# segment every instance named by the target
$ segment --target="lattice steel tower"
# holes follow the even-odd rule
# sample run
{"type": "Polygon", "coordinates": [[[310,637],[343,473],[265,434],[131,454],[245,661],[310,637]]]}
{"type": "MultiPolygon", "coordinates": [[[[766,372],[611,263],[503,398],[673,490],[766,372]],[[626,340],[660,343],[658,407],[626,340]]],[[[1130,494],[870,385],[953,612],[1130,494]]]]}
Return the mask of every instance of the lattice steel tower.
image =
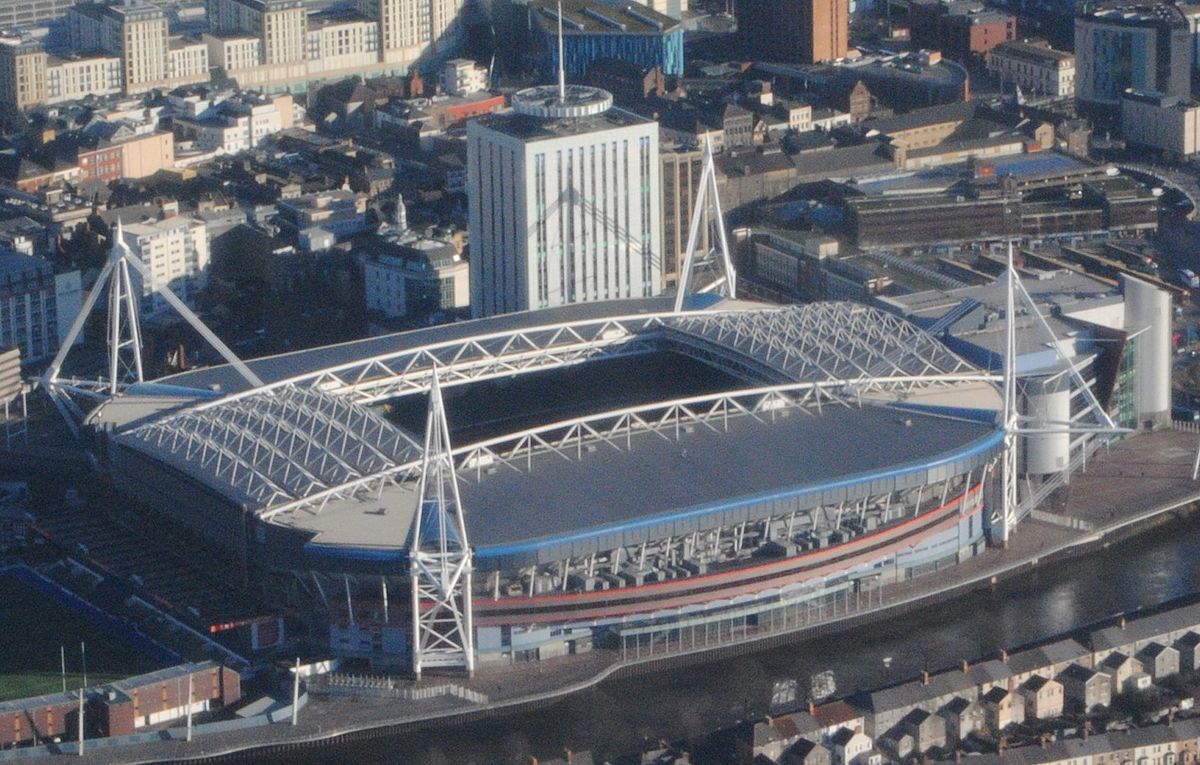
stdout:
{"type": "Polygon", "coordinates": [[[468,542],[442,397],[435,366],[431,379],[422,470],[418,485],[418,503],[410,549],[410,572],[412,603],[412,669],[418,680],[425,668],[460,668],[473,675],[475,661],[472,608],[472,554],[468,542]]]}

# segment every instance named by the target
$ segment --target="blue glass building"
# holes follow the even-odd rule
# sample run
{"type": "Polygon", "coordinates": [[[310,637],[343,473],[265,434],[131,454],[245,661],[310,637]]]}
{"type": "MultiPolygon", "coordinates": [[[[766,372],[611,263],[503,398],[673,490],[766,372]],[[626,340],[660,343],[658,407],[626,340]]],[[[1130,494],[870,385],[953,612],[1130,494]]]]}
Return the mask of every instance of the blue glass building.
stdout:
{"type": "MultiPolygon", "coordinates": [[[[563,21],[565,70],[572,79],[586,76],[593,61],[603,58],[616,58],[647,68],[660,67],[666,76],[681,76],[684,72],[683,24],[640,3],[624,3],[616,5],[590,0],[563,0],[563,21]]],[[[534,58],[534,66],[548,79],[555,79],[558,65],[558,49],[556,39],[558,24],[557,0],[536,0],[529,5],[530,27],[539,49],[534,58]]]]}

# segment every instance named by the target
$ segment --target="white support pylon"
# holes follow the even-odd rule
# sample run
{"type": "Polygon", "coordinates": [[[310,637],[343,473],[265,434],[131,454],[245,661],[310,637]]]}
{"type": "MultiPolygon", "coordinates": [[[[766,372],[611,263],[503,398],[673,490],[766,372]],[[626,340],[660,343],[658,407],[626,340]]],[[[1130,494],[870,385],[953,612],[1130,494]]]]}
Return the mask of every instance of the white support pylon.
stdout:
{"type": "Polygon", "coordinates": [[[426,668],[460,668],[473,675],[475,663],[472,592],[472,552],[469,546],[436,366],[432,373],[421,476],[417,488],[418,502],[409,550],[410,566],[412,622],[412,670],[418,680],[426,668]]]}
{"type": "Polygon", "coordinates": [[[1003,362],[1003,425],[1004,429],[1002,471],[1001,530],[1001,543],[1006,545],[1016,527],[1018,503],[1017,458],[1018,412],[1016,396],[1016,323],[1015,298],[1017,277],[1014,264],[1013,247],[1010,240],[1007,250],[1006,284],[1005,351],[1003,362]]]}
{"type": "Polygon", "coordinates": [[[1001,544],[1007,544],[1018,524],[1019,502],[1017,449],[1020,435],[1058,433],[1112,436],[1128,430],[1116,425],[1095,396],[1072,357],[1059,346],[1057,337],[1029,292],[1025,289],[1015,268],[1012,241],[1007,248],[1006,287],[1006,316],[1003,391],[1004,402],[1003,409],[1004,451],[1002,465],[1002,506],[999,515],[1001,544]],[[1042,421],[1020,415],[1017,400],[1016,307],[1019,298],[1052,345],[1056,356],[1068,369],[1071,380],[1083,395],[1096,421],[1096,426],[1072,422],[1042,421]]]}
{"type": "Polygon", "coordinates": [[[132,274],[135,270],[151,290],[161,296],[253,387],[261,387],[263,383],[167,286],[158,282],[150,270],[125,242],[122,223],[118,218],[108,258],[53,360],[41,378],[41,383],[72,429],[77,430],[74,419],[82,419],[82,412],[69,395],[73,393],[94,398],[115,397],[128,383],[144,381],[141,332],[138,317],[139,292],[135,290],[132,274]],[[60,378],[63,362],[82,333],[84,325],[106,287],[108,291],[108,325],[106,334],[108,346],[107,375],[102,391],[60,378]]]}
{"type": "Polygon", "coordinates": [[[724,286],[727,298],[736,298],[736,273],[732,262],[718,191],[711,140],[705,137],[703,166],[698,190],[693,208],[685,259],[680,271],[674,306],[675,313],[683,312],[684,300],[691,286],[700,233],[707,217],[716,226],[720,263],[724,276],[712,284],[701,287],[699,291],[704,292],[724,286]]]}
{"type": "Polygon", "coordinates": [[[114,261],[114,268],[109,280],[108,309],[108,395],[115,395],[123,383],[144,382],[140,325],[138,317],[138,299],[134,290],[129,267],[130,259],[133,255],[124,239],[122,223],[118,217],[115,236],[110,256],[114,261]],[[123,358],[123,351],[128,358],[123,358]]]}

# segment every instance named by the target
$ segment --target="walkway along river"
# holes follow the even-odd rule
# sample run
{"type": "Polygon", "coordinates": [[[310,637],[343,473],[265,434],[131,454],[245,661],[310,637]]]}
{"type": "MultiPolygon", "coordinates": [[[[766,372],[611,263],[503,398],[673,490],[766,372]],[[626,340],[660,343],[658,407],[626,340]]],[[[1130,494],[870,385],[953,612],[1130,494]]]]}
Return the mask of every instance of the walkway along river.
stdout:
{"type": "Polygon", "coordinates": [[[396,762],[405,764],[527,762],[526,753],[546,757],[560,754],[563,748],[590,749],[603,758],[638,750],[646,740],[689,738],[766,712],[773,680],[795,676],[804,685],[812,674],[832,669],[840,694],[903,679],[924,669],[949,666],[968,658],[1048,637],[1121,611],[1155,604],[1200,591],[1200,514],[1174,520],[1090,554],[1049,564],[981,591],[869,625],[731,659],[606,682],[539,711],[446,729],[434,728],[415,733],[288,752],[273,759],[257,756],[254,761],[300,763],[396,762]]]}

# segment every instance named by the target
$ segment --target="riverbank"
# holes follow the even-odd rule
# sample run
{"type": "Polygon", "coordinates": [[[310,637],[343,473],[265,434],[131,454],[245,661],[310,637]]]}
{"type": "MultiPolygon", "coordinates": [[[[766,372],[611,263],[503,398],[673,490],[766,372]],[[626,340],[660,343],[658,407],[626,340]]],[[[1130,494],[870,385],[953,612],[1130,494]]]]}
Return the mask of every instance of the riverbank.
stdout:
{"type": "Polygon", "coordinates": [[[1026,521],[1008,549],[994,550],[942,572],[890,588],[880,603],[865,608],[848,606],[845,612],[765,632],[756,627],[728,644],[622,661],[610,651],[486,671],[465,684],[488,695],[489,703],[472,707],[448,698],[413,704],[364,701],[313,701],[297,727],[279,726],[247,736],[195,742],[189,747],[165,742],[127,751],[116,762],[182,760],[258,759],[270,755],[293,756],[305,749],[384,739],[435,727],[455,726],[542,709],[602,683],[668,672],[675,667],[721,660],[867,624],[879,625],[906,612],[949,600],[1044,568],[1050,562],[1098,550],[1160,523],[1162,518],[1191,511],[1200,490],[1189,478],[1196,434],[1164,431],[1115,444],[1110,454],[1098,456],[1047,509],[1053,514],[1082,521],[1083,529],[1037,520],[1026,521]]]}

